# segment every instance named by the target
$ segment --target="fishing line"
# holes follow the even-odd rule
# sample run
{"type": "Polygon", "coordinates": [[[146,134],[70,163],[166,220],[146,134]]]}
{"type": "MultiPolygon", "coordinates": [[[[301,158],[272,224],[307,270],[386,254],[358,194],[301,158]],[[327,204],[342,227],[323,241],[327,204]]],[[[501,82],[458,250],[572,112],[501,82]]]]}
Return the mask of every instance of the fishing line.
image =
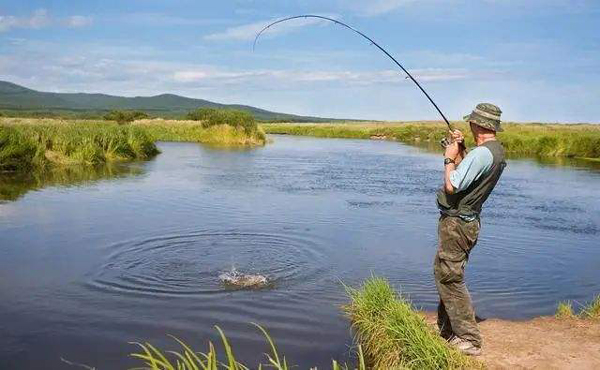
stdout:
{"type": "Polygon", "coordinates": [[[371,38],[353,27],[343,22],[328,17],[317,15],[312,15],[301,15],[289,17],[277,20],[264,27],[255,37],[253,45],[253,51],[254,51],[259,37],[269,28],[277,24],[291,20],[302,18],[315,18],[332,22],[348,29],[356,33],[369,41],[373,45],[375,46],[394,62],[397,66],[401,68],[404,73],[410,78],[422,92],[424,94],[444,120],[450,130],[453,131],[451,124],[437,105],[430,96],[414,77],[386,50],[377,43],[371,38]]]}

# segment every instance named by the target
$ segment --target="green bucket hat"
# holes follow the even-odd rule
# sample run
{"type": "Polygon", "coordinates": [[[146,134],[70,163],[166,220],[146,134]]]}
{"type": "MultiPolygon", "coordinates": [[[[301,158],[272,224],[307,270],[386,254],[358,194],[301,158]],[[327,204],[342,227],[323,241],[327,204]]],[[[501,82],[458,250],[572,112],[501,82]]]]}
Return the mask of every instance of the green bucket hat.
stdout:
{"type": "Polygon", "coordinates": [[[464,116],[463,119],[468,122],[472,122],[477,125],[484,128],[498,132],[504,131],[500,125],[500,117],[502,112],[498,106],[488,103],[479,103],[476,107],[471,114],[464,116]]]}

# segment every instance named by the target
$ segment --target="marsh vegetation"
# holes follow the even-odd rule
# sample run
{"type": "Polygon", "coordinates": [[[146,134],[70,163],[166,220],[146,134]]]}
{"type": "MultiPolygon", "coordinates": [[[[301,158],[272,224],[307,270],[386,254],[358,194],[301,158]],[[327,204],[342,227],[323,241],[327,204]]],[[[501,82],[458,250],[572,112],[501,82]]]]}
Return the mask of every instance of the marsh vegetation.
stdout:
{"type": "Polygon", "coordinates": [[[587,303],[583,304],[578,304],[580,312],[576,313],[576,308],[574,308],[574,301],[563,301],[558,304],[556,312],[554,317],[561,319],[585,319],[596,320],[600,319],[600,293],[587,303]]]}
{"type": "Polygon", "coordinates": [[[12,171],[36,168],[40,169],[47,168],[52,165],[68,165],[75,164],[94,165],[109,162],[150,158],[159,153],[151,137],[140,128],[113,124],[103,124],[84,122],[55,122],[51,120],[12,120],[0,120],[0,171],[12,171]]]}
{"type": "Polygon", "coordinates": [[[127,114],[120,112],[113,112],[110,116],[115,122],[100,121],[11,118],[0,118],[0,171],[15,171],[31,169],[44,169],[54,166],[75,165],[95,165],[112,162],[147,159],[159,154],[154,142],[159,141],[182,141],[203,143],[221,146],[249,146],[264,145],[266,141],[265,133],[257,126],[252,116],[243,112],[207,110],[196,120],[180,121],[156,119],[144,119],[125,124],[137,117],[141,117],[134,112],[127,114]]]}
{"type": "MultiPolygon", "coordinates": [[[[219,369],[240,370],[271,368],[278,370],[287,370],[297,367],[289,364],[284,355],[280,354],[272,338],[262,326],[254,324],[264,335],[268,344],[270,352],[265,352],[266,363],[251,367],[241,363],[237,360],[232,347],[223,331],[219,326],[215,327],[220,336],[225,353],[224,360],[220,360],[213,342],[208,342],[208,350],[204,352],[195,351],[187,344],[175,337],[171,337],[181,346],[181,351],[164,351],[148,343],[131,343],[140,347],[141,351],[130,355],[142,361],[146,367],[143,369],[156,370],[215,370],[219,369]]],[[[331,370],[348,370],[352,368],[359,370],[366,370],[363,354],[359,346],[357,355],[358,359],[356,367],[350,367],[332,360],[331,370]]]]}
{"type": "MultiPolygon", "coordinates": [[[[498,135],[508,153],[518,155],[562,157],[582,158],[600,160],[600,125],[586,124],[535,124],[507,123],[502,126],[506,129],[498,135]]],[[[357,123],[335,124],[263,124],[262,126],[267,133],[297,135],[334,138],[371,139],[371,138],[392,140],[415,145],[433,145],[438,146],[438,142],[446,136],[448,129],[445,124],[432,122],[401,122],[399,123],[357,123]]],[[[468,147],[473,145],[472,137],[468,136],[469,129],[466,123],[461,122],[452,123],[465,134],[468,147]]]]}
{"type": "Polygon", "coordinates": [[[464,355],[452,348],[441,338],[433,327],[428,324],[423,316],[415,310],[411,303],[396,292],[390,284],[383,278],[371,277],[358,289],[348,289],[351,301],[345,308],[345,312],[350,319],[356,340],[362,347],[369,368],[382,369],[469,369],[482,367],[478,362],[464,355]]]}

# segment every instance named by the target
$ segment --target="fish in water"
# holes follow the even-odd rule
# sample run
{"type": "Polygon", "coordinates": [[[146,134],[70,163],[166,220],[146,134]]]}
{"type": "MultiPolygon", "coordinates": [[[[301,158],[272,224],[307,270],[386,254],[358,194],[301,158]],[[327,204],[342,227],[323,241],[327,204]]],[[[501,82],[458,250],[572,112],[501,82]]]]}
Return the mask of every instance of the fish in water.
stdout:
{"type": "Polygon", "coordinates": [[[247,274],[239,272],[233,268],[232,271],[226,272],[218,276],[223,284],[230,287],[241,288],[258,288],[266,286],[269,282],[267,278],[263,275],[257,274],[247,274]]]}

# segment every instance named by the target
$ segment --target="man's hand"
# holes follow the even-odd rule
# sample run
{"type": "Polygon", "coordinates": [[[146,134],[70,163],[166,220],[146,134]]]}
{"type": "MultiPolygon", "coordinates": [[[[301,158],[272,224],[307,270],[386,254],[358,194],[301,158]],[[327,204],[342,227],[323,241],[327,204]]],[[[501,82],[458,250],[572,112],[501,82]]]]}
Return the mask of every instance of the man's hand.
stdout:
{"type": "Polygon", "coordinates": [[[459,144],[464,143],[464,137],[463,133],[459,130],[455,130],[450,132],[451,136],[452,136],[452,140],[458,142],[459,144]]]}
{"type": "Polygon", "coordinates": [[[449,158],[455,160],[458,156],[460,152],[460,147],[458,141],[454,141],[448,145],[445,150],[445,158],[449,158]]]}

